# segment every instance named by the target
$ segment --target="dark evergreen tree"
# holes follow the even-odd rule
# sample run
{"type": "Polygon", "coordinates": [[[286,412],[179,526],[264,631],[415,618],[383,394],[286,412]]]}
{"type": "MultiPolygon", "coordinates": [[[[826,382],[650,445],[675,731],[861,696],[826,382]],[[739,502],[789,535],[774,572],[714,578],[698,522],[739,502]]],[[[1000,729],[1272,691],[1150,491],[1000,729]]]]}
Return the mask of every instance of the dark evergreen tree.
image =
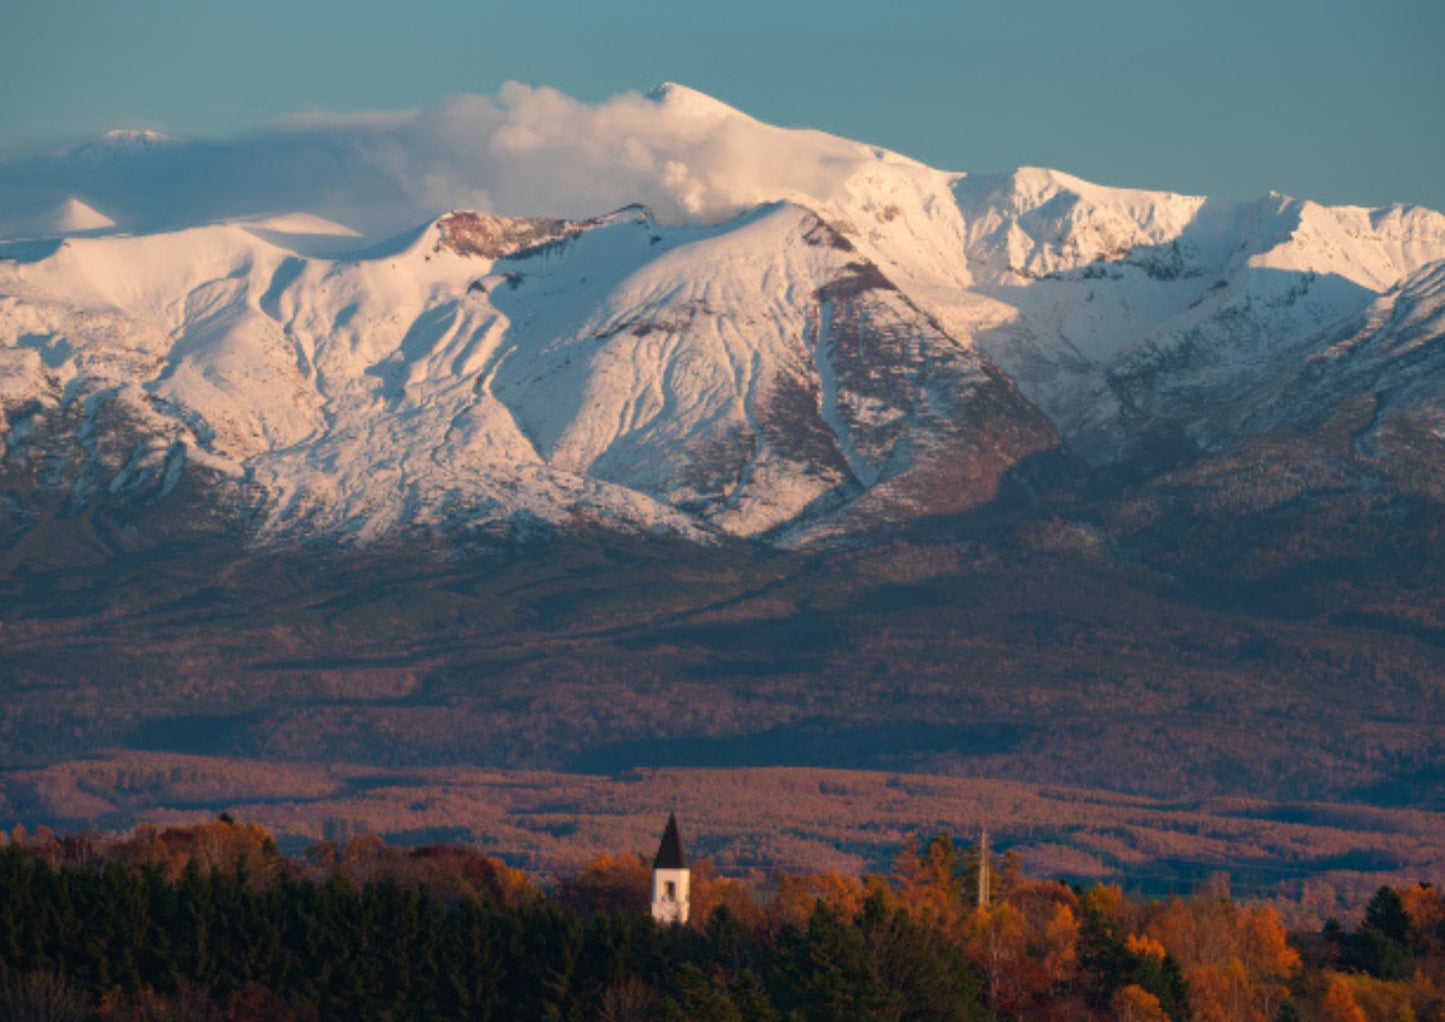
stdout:
{"type": "Polygon", "coordinates": [[[1410,938],[1410,920],[1398,891],[1391,887],[1381,886],[1367,906],[1364,921],[1344,943],[1343,964],[1382,979],[1398,979],[1406,974],[1411,957],[1410,938]]]}

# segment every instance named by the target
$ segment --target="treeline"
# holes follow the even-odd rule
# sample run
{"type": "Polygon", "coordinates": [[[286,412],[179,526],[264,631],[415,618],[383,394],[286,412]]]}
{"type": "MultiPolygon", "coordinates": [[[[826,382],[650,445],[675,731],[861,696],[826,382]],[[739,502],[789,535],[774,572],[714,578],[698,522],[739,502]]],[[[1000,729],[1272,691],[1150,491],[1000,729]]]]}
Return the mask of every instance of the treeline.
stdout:
{"type": "Polygon", "coordinates": [[[690,925],[659,926],[648,917],[649,864],[641,855],[603,856],[546,889],[497,860],[453,845],[402,850],[372,838],[316,845],[301,860],[284,858],[263,828],[224,820],[192,827],[140,830],[112,843],[17,832],[0,852],[0,1019],[90,1020],[527,1019],[671,1020],[996,1019],[1122,1022],[1270,1022],[1293,1019],[1350,1022],[1445,1019],[1445,904],[1434,887],[1381,888],[1360,925],[1289,938],[1271,909],[1207,897],[1140,902],[1105,884],[1089,888],[1025,879],[1012,855],[996,861],[985,905],[978,906],[978,852],[942,836],[904,846],[886,875],[779,874],[746,882],[695,863],[690,925]]]}

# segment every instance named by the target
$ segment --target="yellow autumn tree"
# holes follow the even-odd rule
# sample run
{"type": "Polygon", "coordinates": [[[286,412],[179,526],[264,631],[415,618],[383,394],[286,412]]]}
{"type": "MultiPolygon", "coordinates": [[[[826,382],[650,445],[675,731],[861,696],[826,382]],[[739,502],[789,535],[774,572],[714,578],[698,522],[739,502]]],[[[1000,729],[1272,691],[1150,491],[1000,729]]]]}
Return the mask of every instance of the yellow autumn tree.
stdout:
{"type": "Polygon", "coordinates": [[[1363,974],[1351,974],[1341,978],[1356,1003],[1366,1018],[1402,1022],[1435,1022],[1445,1018],[1445,997],[1425,973],[1418,969],[1410,979],[1386,980],[1363,974]]]}
{"type": "Polygon", "coordinates": [[[1197,1022],[1272,1022],[1289,993],[1287,982],[1301,960],[1288,945],[1285,931],[1271,907],[1245,908],[1218,897],[1171,900],[1150,919],[1142,935],[1157,942],[1180,963],[1190,987],[1190,1000],[1197,1022]]]}
{"type": "Polygon", "coordinates": [[[1331,981],[1322,1000],[1318,1017],[1320,1022],[1370,1022],[1354,998],[1349,987],[1342,978],[1336,976],[1331,981]]]}
{"type": "Polygon", "coordinates": [[[1113,997],[1111,1006],[1115,1022],[1170,1022],[1157,997],[1136,984],[1129,984],[1118,989],[1113,997]]]}
{"type": "Polygon", "coordinates": [[[1134,908],[1125,897],[1119,884],[1097,884],[1084,892],[1079,898],[1080,915],[1093,915],[1111,920],[1127,931],[1133,929],[1134,908]]]}

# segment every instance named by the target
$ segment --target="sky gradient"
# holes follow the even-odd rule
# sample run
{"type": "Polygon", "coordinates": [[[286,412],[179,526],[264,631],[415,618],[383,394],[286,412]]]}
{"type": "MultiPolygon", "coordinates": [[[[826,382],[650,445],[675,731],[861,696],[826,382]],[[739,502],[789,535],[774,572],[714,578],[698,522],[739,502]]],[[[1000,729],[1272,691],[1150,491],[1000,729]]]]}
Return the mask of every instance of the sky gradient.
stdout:
{"type": "Polygon", "coordinates": [[[1101,183],[1249,198],[1274,190],[1334,203],[1416,202],[1445,209],[1445,60],[1445,5],[1436,0],[1168,3],[1116,0],[1008,3],[733,0],[726,4],[658,0],[384,3],[367,0],[223,4],[202,0],[59,0],[12,7],[0,38],[0,149],[11,154],[64,146],[114,127],[155,127],[187,138],[232,136],[297,113],[408,109],[462,93],[494,94],[506,80],[548,85],[589,103],[672,79],[700,89],[769,122],[820,129],[889,147],[944,169],[988,172],[1023,165],[1052,166],[1101,183]]]}

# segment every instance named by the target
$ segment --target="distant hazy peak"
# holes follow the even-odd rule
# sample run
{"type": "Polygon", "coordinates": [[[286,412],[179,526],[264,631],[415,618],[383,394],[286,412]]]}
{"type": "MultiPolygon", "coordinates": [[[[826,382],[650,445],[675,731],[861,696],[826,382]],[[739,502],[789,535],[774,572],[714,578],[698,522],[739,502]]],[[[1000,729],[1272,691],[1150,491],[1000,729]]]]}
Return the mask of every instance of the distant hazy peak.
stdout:
{"type": "Polygon", "coordinates": [[[76,232],[101,230],[115,226],[115,221],[76,198],[72,197],[66,200],[56,212],[53,227],[57,232],[76,232]]]}
{"type": "Polygon", "coordinates": [[[108,144],[117,145],[156,145],[177,141],[176,137],[151,129],[113,129],[104,133],[99,140],[108,144]]]}
{"type": "Polygon", "coordinates": [[[108,161],[141,154],[179,143],[179,138],[151,129],[114,129],[72,149],[69,155],[74,159],[85,161],[108,161]]]}

